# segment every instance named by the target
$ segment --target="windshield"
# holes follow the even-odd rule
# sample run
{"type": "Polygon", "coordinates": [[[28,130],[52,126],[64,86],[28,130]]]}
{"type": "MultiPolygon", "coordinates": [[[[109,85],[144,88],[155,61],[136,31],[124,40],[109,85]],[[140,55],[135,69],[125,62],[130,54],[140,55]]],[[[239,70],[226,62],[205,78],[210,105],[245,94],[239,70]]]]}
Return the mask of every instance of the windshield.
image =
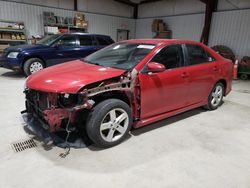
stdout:
{"type": "Polygon", "coordinates": [[[57,38],[61,36],[62,35],[57,35],[59,34],[55,35],[45,36],[44,38],[37,42],[37,44],[40,44],[50,46],[57,38]]]}
{"type": "Polygon", "coordinates": [[[124,42],[126,43],[117,43],[112,45],[89,56],[84,59],[85,62],[102,66],[107,67],[117,68],[120,69],[129,70],[131,69],[139,63],[144,57],[150,53],[155,46],[155,45],[148,44],[128,43],[124,42]]]}

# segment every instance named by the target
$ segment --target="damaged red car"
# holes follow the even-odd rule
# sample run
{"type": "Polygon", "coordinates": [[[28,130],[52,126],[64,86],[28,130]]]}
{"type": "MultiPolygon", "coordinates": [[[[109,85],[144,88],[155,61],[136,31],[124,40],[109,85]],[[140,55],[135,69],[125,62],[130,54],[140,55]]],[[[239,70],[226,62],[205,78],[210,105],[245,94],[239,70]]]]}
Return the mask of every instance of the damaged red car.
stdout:
{"type": "Polygon", "coordinates": [[[81,60],[72,61],[67,63],[48,68],[28,77],[25,90],[26,98],[26,112],[40,121],[43,128],[51,132],[55,132],[61,129],[79,130],[86,131],[87,135],[93,143],[100,147],[110,147],[118,144],[123,141],[132,127],[138,128],[197,107],[204,106],[210,110],[215,110],[222,104],[223,96],[225,96],[231,91],[233,65],[230,61],[224,58],[208,47],[200,43],[192,41],[176,40],[148,39],[146,40],[131,40],[125,41],[111,45],[81,60]]]}

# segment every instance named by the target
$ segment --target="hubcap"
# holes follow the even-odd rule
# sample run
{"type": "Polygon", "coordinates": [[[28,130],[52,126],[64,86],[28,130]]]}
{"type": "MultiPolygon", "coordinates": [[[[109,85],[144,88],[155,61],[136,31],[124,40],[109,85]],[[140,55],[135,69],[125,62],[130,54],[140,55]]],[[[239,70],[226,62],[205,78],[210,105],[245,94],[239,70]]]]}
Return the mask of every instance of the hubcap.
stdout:
{"type": "Polygon", "coordinates": [[[212,97],[211,104],[215,107],[219,105],[222,99],[223,95],[223,89],[221,85],[217,85],[213,91],[212,93],[212,97]]]}
{"type": "Polygon", "coordinates": [[[125,133],[128,127],[129,123],[129,118],[127,112],[120,108],[115,108],[108,112],[105,117],[104,117],[100,126],[100,132],[101,136],[105,141],[109,142],[113,142],[119,140],[125,133]]]}
{"type": "Polygon", "coordinates": [[[39,62],[33,62],[30,66],[30,72],[31,74],[41,70],[43,69],[43,65],[39,62]]]}

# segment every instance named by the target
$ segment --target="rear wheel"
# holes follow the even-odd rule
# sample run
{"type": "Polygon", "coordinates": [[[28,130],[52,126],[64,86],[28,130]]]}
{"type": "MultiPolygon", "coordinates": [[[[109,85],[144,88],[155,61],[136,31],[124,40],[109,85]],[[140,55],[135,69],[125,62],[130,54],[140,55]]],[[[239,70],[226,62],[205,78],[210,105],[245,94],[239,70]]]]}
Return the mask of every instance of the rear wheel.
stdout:
{"type": "Polygon", "coordinates": [[[87,133],[90,139],[99,147],[105,148],[114,146],[122,142],[126,137],[131,128],[132,122],[132,117],[130,107],[124,102],[120,100],[116,99],[108,99],[96,105],[89,114],[86,123],[86,127],[87,133]]]}
{"type": "Polygon", "coordinates": [[[224,89],[224,85],[220,82],[216,84],[213,89],[208,98],[208,104],[206,106],[207,109],[209,110],[213,110],[217,109],[222,103],[223,101],[224,89]]]}
{"type": "Polygon", "coordinates": [[[42,60],[38,58],[31,58],[27,60],[26,60],[23,66],[23,70],[25,75],[28,76],[45,68],[44,64],[42,60]]]}
{"type": "Polygon", "coordinates": [[[249,79],[248,78],[248,75],[246,74],[241,74],[240,77],[240,79],[245,80],[249,79]]]}

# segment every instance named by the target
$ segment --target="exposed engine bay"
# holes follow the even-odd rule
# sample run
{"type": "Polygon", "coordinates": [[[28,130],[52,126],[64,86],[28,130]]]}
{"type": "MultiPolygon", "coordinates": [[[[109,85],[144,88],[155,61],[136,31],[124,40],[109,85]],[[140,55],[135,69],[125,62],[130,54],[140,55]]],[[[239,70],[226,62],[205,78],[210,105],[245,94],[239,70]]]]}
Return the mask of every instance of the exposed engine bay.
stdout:
{"type": "Polygon", "coordinates": [[[129,72],[122,76],[89,85],[81,89],[78,93],[74,94],[62,93],[52,93],[40,91],[35,90],[27,88],[24,92],[26,96],[26,112],[30,114],[40,121],[44,129],[50,132],[55,132],[61,130],[65,130],[70,129],[70,131],[74,131],[77,127],[82,127],[82,123],[86,120],[86,113],[97,103],[101,101],[110,97],[119,97],[128,101],[125,101],[132,107],[133,111],[134,120],[139,119],[140,109],[140,105],[139,86],[137,78],[137,71],[129,72]]]}

